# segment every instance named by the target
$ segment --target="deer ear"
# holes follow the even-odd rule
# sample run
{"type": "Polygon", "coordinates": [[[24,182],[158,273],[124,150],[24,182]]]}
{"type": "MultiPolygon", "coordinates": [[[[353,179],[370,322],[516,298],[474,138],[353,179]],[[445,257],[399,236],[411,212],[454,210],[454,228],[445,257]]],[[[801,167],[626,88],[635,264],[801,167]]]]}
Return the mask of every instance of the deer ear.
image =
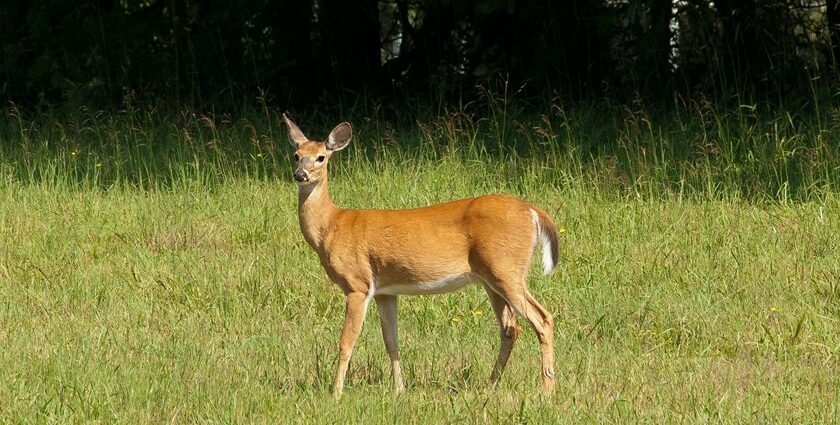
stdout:
{"type": "Polygon", "coordinates": [[[288,118],[284,112],[282,116],[289,130],[289,138],[291,143],[296,147],[308,141],[306,137],[302,132],[299,127],[288,118]]]}
{"type": "Polygon", "coordinates": [[[337,125],[331,132],[326,143],[326,147],[331,151],[338,151],[346,147],[350,143],[352,136],[352,128],[350,124],[346,122],[344,122],[337,125]]]}

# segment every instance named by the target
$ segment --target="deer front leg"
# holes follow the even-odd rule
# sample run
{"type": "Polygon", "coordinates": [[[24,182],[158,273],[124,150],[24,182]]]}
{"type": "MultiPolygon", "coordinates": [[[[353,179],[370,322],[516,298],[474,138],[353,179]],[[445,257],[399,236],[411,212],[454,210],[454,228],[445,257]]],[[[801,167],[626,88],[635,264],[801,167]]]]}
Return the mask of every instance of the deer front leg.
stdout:
{"type": "Polygon", "coordinates": [[[345,379],[354,346],[362,328],[370,298],[367,294],[359,292],[351,292],[345,295],[345,317],[339,345],[338,367],[337,368],[333,393],[333,397],[339,398],[342,393],[345,379]]]}
{"type": "Polygon", "coordinates": [[[391,361],[395,392],[399,395],[404,391],[404,386],[400,366],[397,339],[397,321],[398,313],[396,296],[388,295],[375,297],[380,316],[381,325],[384,342],[391,361]]]}

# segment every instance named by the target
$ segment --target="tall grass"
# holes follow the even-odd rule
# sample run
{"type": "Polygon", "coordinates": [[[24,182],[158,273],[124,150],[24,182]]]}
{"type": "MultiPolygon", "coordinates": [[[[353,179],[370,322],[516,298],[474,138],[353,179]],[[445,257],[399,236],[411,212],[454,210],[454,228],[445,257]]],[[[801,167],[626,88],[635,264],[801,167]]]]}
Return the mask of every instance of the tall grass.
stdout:
{"type": "Polygon", "coordinates": [[[676,100],[673,106],[553,103],[536,112],[508,96],[492,97],[450,110],[399,115],[362,106],[343,115],[295,113],[294,117],[311,138],[323,137],[338,120],[351,120],[356,132],[354,142],[331,161],[333,197],[340,206],[404,208],[502,190],[544,207],[561,226],[561,265],[551,277],[532,273],[531,290],[556,317],[558,392],[549,399],[538,395],[538,341],[526,328],[498,389],[485,387],[499,342],[487,297],[476,287],[455,294],[400,299],[400,342],[407,394],[392,397],[387,359],[373,308],[354,354],[345,397],[337,402],[328,397],[342,312],[341,294],[327,279],[299,232],[289,146],[274,113],[263,110],[236,117],[189,111],[175,113],[126,105],[120,111],[29,114],[11,108],[0,123],[0,371],[0,420],[7,422],[411,422],[835,422],[840,420],[840,339],[836,330],[840,315],[838,152],[835,111],[774,111],[758,104],[724,108],[702,100],[676,100]]]}
{"type": "MultiPolygon", "coordinates": [[[[836,190],[840,171],[840,108],[771,109],[770,105],[717,106],[707,100],[675,98],[673,105],[649,107],[639,101],[626,106],[607,102],[567,105],[556,99],[540,108],[525,103],[503,96],[486,95],[481,101],[444,110],[440,116],[418,108],[417,113],[386,114],[369,106],[355,108],[343,116],[299,114],[313,134],[325,134],[339,119],[353,121],[357,130],[353,163],[416,159],[433,162],[448,158],[494,164],[512,169],[538,167],[544,183],[576,182],[609,195],[654,197],[669,196],[698,196],[705,199],[734,198],[776,200],[806,199],[836,190]]],[[[12,107],[0,123],[2,141],[0,165],[8,180],[53,183],[64,180],[68,183],[106,187],[116,184],[132,184],[144,187],[190,181],[213,182],[244,177],[261,179],[284,178],[288,174],[290,151],[276,113],[265,108],[240,116],[189,111],[163,112],[126,103],[122,109],[113,113],[81,109],[75,113],[27,115],[12,107]]]]}

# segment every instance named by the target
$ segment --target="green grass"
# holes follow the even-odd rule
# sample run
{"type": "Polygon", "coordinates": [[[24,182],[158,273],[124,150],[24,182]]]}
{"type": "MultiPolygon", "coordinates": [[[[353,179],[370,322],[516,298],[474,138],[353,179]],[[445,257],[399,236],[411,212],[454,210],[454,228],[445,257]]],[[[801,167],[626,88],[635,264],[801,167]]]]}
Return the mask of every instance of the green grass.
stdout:
{"type": "MultiPolygon", "coordinates": [[[[557,394],[547,400],[538,393],[538,343],[529,328],[518,342],[499,388],[485,387],[498,347],[497,327],[483,290],[476,287],[445,296],[400,298],[400,347],[407,392],[395,399],[374,306],[354,353],[344,398],[330,399],[342,309],[341,292],[329,282],[299,232],[286,133],[276,120],[255,114],[239,118],[168,115],[150,110],[26,117],[14,111],[0,127],[0,404],[1,422],[228,422],[397,423],[506,422],[840,422],[840,246],[840,205],[837,138],[832,122],[816,115],[684,107],[664,115],[606,105],[549,110],[543,119],[489,103],[480,108],[424,118],[414,125],[392,125],[357,112],[355,144],[333,157],[331,187],[335,201],[345,207],[405,208],[498,191],[523,197],[552,213],[561,228],[561,264],[551,277],[532,272],[531,291],[556,317],[557,394]]],[[[309,137],[323,137],[335,122],[295,117],[309,137]]]]}

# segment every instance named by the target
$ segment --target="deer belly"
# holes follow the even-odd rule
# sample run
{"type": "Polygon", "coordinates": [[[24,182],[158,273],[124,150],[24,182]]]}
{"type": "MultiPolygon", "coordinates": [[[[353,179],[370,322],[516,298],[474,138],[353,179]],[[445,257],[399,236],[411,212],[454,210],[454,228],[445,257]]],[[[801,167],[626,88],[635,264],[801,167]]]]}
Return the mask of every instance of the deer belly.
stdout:
{"type": "Polygon", "coordinates": [[[467,285],[477,283],[481,281],[480,277],[473,273],[465,273],[445,277],[435,281],[404,284],[390,284],[381,286],[376,288],[376,295],[429,295],[445,293],[455,291],[460,289],[467,285]]]}

